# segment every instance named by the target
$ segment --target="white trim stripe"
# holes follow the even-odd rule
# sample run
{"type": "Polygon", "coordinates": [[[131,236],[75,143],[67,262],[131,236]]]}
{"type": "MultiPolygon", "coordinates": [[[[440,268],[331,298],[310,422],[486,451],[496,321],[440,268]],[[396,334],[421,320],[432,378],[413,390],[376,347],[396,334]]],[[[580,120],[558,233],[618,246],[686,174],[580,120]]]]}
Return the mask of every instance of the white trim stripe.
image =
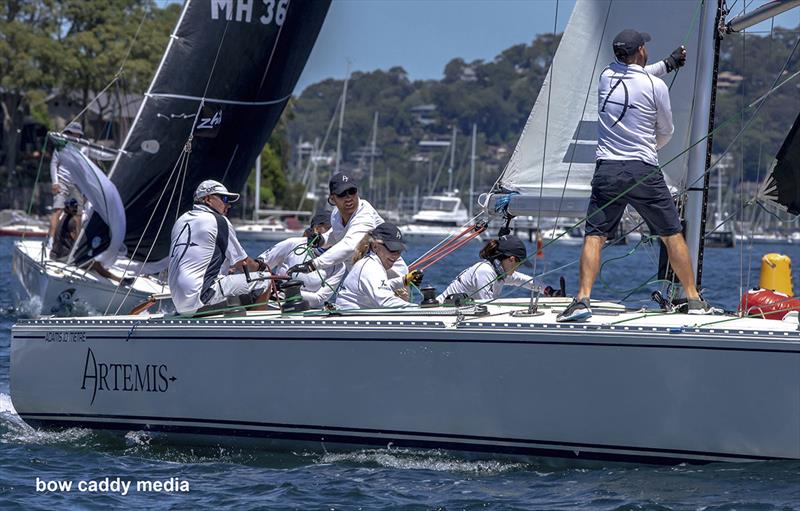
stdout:
{"type": "Polygon", "coordinates": [[[209,103],[213,103],[239,105],[248,106],[269,106],[282,103],[288,100],[291,96],[291,94],[279,99],[267,101],[243,101],[223,99],[195,96],[174,94],[152,93],[146,93],[145,97],[158,98],[181,99],[209,103]]]}

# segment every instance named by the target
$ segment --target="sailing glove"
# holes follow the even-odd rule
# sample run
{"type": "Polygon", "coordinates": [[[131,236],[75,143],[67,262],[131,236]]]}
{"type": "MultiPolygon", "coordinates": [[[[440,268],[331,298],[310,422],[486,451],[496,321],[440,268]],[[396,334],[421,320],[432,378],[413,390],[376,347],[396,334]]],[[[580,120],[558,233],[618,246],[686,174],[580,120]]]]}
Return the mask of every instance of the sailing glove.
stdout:
{"type": "Polygon", "coordinates": [[[305,274],[310,273],[316,269],[314,268],[313,261],[309,261],[303,263],[297,264],[291,267],[287,270],[287,274],[291,275],[292,274],[300,273],[305,274]]]}
{"type": "Polygon", "coordinates": [[[413,270],[406,274],[403,279],[403,284],[406,286],[413,284],[418,287],[421,285],[424,276],[423,271],[419,270],[413,270]]]}
{"type": "Polygon", "coordinates": [[[686,59],[686,51],[684,47],[680,46],[673,51],[670,56],[663,60],[666,66],[666,68],[668,73],[681,67],[685,65],[686,59]]]}

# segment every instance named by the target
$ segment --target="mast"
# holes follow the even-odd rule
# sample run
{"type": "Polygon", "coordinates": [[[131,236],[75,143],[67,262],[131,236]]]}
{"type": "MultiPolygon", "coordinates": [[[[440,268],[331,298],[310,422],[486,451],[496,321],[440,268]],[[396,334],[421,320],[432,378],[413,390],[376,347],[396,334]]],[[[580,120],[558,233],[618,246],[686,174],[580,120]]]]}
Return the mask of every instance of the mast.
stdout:
{"type": "Polygon", "coordinates": [[[370,158],[369,188],[370,196],[371,201],[373,197],[374,183],[374,164],[376,149],[376,140],[378,121],[378,111],[374,111],[374,115],[372,137],[371,145],[370,158]]]}
{"type": "Polygon", "coordinates": [[[695,102],[691,123],[690,141],[694,142],[707,137],[705,144],[699,143],[692,148],[689,154],[687,180],[688,187],[685,215],[686,225],[685,234],[693,269],[695,270],[697,287],[701,288],[705,228],[707,212],[709,181],[707,170],[710,166],[714,121],[714,115],[719,55],[720,37],[717,29],[722,15],[721,0],[705,0],[701,21],[698,53],[697,76],[694,94],[695,102]]]}
{"type": "Polygon", "coordinates": [[[476,139],[477,125],[473,123],[471,147],[470,168],[470,183],[468,203],[469,218],[473,218],[474,186],[475,163],[476,157],[476,139]]]}
{"type": "Polygon", "coordinates": [[[452,137],[450,147],[450,160],[448,170],[448,192],[453,192],[453,179],[454,159],[455,155],[456,135],[456,127],[454,124],[452,132],[452,137]]]}
{"type": "Polygon", "coordinates": [[[256,159],[255,164],[255,182],[254,201],[253,216],[253,220],[257,222],[259,220],[260,198],[261,172],[261,156],[260,152],[256,159]]]}
{"type": "Polygon", "coordinates": [[[336,157],[334,174],[338,173],[340,168],[341,152],[341,144],[344,114],[346,105],[346,101],[347,91],[350,74],[350,62],[348,59],[346,76],[342,94],[342,106],[340,113],[338,127],[337,142],[336,157]]]}

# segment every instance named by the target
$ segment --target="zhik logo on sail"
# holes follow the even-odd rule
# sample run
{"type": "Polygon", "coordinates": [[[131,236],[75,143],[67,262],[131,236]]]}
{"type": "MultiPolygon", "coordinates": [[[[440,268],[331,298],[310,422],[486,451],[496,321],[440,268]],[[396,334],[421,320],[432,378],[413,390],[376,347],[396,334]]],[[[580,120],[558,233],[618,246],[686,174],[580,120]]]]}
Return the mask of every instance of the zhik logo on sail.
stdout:
{"type": "Polygon", "coordinates": [[[98,391],[141,392],[167,392],[170,384],[178,379],[169,375],[167,365],[163,364],[113,363],[98,362],[91,348],[87,348],[81,390],[92,390],[92,399],[90,405],[94,403],[98,391]]]}

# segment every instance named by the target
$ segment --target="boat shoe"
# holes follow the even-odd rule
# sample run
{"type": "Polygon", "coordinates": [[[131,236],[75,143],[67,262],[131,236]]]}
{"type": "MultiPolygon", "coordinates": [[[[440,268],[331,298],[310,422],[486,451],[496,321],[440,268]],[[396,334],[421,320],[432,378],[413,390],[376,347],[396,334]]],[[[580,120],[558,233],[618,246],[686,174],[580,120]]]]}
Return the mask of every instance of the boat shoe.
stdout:
{"type": "Polygon", "coordinates": [[[705,301],[701,299],[689,299],[686,306],[687,314],[694,315],[714,314],[718,311],[712,307],[705,301]]]}
{"type": "Polygon", "coordinates": [[[590,302],[589,298],[586,298],[579,300],[575,297],[568,307],[557,316],[556,321],[559,322],[569,322],[586,320],[592,316],[592,312],[590,306],[590,302]]]}

